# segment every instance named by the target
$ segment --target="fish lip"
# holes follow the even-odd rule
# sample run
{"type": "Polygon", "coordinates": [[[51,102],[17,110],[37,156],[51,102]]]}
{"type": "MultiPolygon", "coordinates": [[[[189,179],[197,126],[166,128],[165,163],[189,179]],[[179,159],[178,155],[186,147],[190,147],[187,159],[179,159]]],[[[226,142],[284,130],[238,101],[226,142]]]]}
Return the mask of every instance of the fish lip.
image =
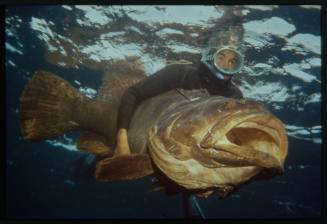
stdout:
{"type": "Polygon", "coordinates": [[[211,158],[214,162],[215,166],[220,167],[244,167],[255,166],[258,164],[251,162],[250,162],[244,157],[237,155],[234,154],[224,149],[208,148],[205,149],[200,147],[201,153],[211,158]],[[225,161],[227,156],[229,161],[225,161]]]}
{"type": "Polygon", "coordinates": [[[227,133],[238,126],[252,118],[259,117],[257,116],[261,116],[265,113],[259,112],[255,113],[251,112],[243,112],[239,110],[232,113],[225,117],[224,122],[220,121],[216,123],[209,129],[207,133],[203,138],[200,143],[200,146],[205,149],[211,148],[219,138],[221,138],[227,134],[225,133],[227,133]],[[236,119],[240,119],[240,121],[236,123],[235,122],[236,119]]]}
{"type": "MultiPolygon", "coordinates": [[[[271,114],[262,112],[255,113],[251,112],[244,113],[237,111],[227,117],[227,120],[229,120],[225,126],[229,126],[230,127],[224,130],[219,130],[219,123],[213,125],[201,142],[200,141],[199,147],[203,153],[207,155],[211,155],[212,158],[219,157],[219,153],[224,153],[225,157],[228,156],[232,160],[238,161],[241,166],[259,166],[267,168],[276,168],[283,172],[283,162],[268,153],[265,155],[256,149],[252,149],[252,150],[262,154],[263,158],[267,157],[266,158],[271,161],[265,164],[264,158],[258,160],[249,158],[249,156],[243,156],[238,154],[233,151],[220,146],[220,143],[233,145],[238,146],[229,141],[229,140],[226,136],[229,132],[236,128],[242,128],[246,127],[260,130],[272,138],[274,142],[280,151],[281,144],[280,133],[279,134],[280,127],[278,122],[272,126],[268,127],[257,121],[261,119],[270,121],[271,120],[279,120],[271,114]],[[232,119],[235,115],[239,118],[241,118],[240,121],[231,125],[233,123],[233,119],[232,119]]],[[[227,163],[223,165],[230,165],[229,162],[225,162],[227,163]]]]}

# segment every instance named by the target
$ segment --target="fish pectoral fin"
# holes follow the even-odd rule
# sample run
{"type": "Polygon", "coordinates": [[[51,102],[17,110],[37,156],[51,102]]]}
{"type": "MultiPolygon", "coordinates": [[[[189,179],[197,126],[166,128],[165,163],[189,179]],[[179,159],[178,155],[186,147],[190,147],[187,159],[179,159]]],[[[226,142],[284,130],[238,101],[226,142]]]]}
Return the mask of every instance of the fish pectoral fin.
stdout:
{"type": "Polygon", "coordinates": [[[219,198],[222,199],[227,197],[231,194],[236,190],[236,187],[229,185],[224,185],[226,186],[219,187],[218,192],[219,198]]]}
{"type": "Polygon", "coordinates": [[[159,182],[154,182],[154,184],[153,182],[149,188],[149,191],[152,192],[160,191],[164,191],[166,188],[164,185],[159,182]]]}
{"type": "Polygon", "coordinates": [[[79,139],[76,145],[79,150],[86,151],[102,157],[108,157],[113,155],[113,151],[107,142],[106,137],[97,134],[92,132],[85,132],[79,139]]]}
{"type": "Polygon", "coordinates": [[[150,175],[154,172],[151,159],[148,155],[144,154],[132,154],[128,155],[117,155],[113,157],[107,158],[100,161],[96,164],[96,170],[95,174],[98,181],[108,181],[127,180],[131,180],[141,178],[150,175]]]}

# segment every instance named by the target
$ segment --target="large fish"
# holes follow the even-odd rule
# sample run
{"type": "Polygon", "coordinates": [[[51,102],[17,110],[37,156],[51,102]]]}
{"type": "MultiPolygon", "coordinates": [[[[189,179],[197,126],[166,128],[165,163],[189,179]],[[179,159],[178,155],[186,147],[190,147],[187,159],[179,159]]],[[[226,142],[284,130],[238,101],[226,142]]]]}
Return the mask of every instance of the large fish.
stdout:
{"type": "Polygon", "coordinates": [[[220,96],[211,96],[204,90],[191,90],[175,89],[158,95],[146,100],[138,106],[130,124],[128,141],[132,150],[132,156],[127,155],[115,156],[112,150],[116,136],[116,121],[118,108],[123,91],[129,86],[141,80],[145,77],[141,69],[133,63],[125,61],[114,64],[111,70],[105,75],[96,100],[88,98],[60,77],[45,71],[37,71],[27,85],[21,97],[21,125],[24,138],[31,140],[40,140],[57,136],[75,128],[79,128],[90,131],[77,142],[77,147],[97,155],[99,159],[96,168],[95,177],[100,181],[126,180],[139,178],[149,175],[157,176],[161,185],[167,189],[174,189],[178,191],[188,191],[201,196],[207,196],[216,190],[223,197],[227,195],[245,183],[262,178],[270,178],[283,172],[283,166],[287,155],[288,145],[287,136],[282,122],[265,108],[263,104],[249,100],[228,98],[220,96]]]}

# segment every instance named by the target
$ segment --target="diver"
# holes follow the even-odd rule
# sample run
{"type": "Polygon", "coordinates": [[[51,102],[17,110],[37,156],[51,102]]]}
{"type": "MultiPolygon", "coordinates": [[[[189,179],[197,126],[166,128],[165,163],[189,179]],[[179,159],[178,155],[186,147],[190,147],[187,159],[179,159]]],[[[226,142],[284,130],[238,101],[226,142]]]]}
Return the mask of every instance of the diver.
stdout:
{"type": "Polygon", "coordinates": [[[216,24],[218,31],[212,32],[212,35],[208,38],[207,45],[203,48],[201,61],[194,64],[177,64],[169,65],[150,76],[135,84],[126,89],[122,97],[118,113],[117,128],[118,129],[115,150],[115,154],[124,155],[130,155],[131,151],[128,144],[128,130],[131,119],[138,105],[145,100],[163,92],[178,88],[191,90],[194,89],[205,89],[211,95],[219,95],[234,98],[243,98],[242,93],[231,81],[234,74],[239,73],[243,66],[244,62],[242,40],[243,42],[243,28],[241,21],[240,10],[236,7],[228,7],[225,11],[221,19],[216,24]]]}

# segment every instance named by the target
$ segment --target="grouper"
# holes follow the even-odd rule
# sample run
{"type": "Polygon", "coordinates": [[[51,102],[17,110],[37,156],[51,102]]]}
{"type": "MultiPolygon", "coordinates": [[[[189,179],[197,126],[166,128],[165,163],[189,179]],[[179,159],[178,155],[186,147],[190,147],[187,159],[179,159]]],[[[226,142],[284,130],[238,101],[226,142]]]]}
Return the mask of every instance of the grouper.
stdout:
{"type": "Polygon", "coordinates": [[[116,122],[119,104],[124,90],[130,86],[146,77],[142,69],[129,61],[119,61],[114,63],[104,76],[96,98],[92,99],[86,96],[62,78],[48,71],[36,71],[22,93],[20,111],[22,136],[27,140],[38,141],[58,136],[74,129],[86,130],[77,142],[77,148],[94,154],[97,158],[95,173],[96,180],[102,181],[132,180],[152,175],[158,179],[153,190],[163,189],[167,192],[177,192],[186,191],[196,195],[206,197],[216,191],[222,197],[229,195],[244,184],[261,179],[269,179],[283,173],[284,164],[288,151],[288,141],[283,123],[275,116],[261,103],[246,99],[236,99],[209,95],[205,89],[195,90],[175,89],[158,95],[146,100],[139,105],[133,116],[129,129],[128,140],[132,153],[128,155],[113,152],[117,133],[116,122]]]}

